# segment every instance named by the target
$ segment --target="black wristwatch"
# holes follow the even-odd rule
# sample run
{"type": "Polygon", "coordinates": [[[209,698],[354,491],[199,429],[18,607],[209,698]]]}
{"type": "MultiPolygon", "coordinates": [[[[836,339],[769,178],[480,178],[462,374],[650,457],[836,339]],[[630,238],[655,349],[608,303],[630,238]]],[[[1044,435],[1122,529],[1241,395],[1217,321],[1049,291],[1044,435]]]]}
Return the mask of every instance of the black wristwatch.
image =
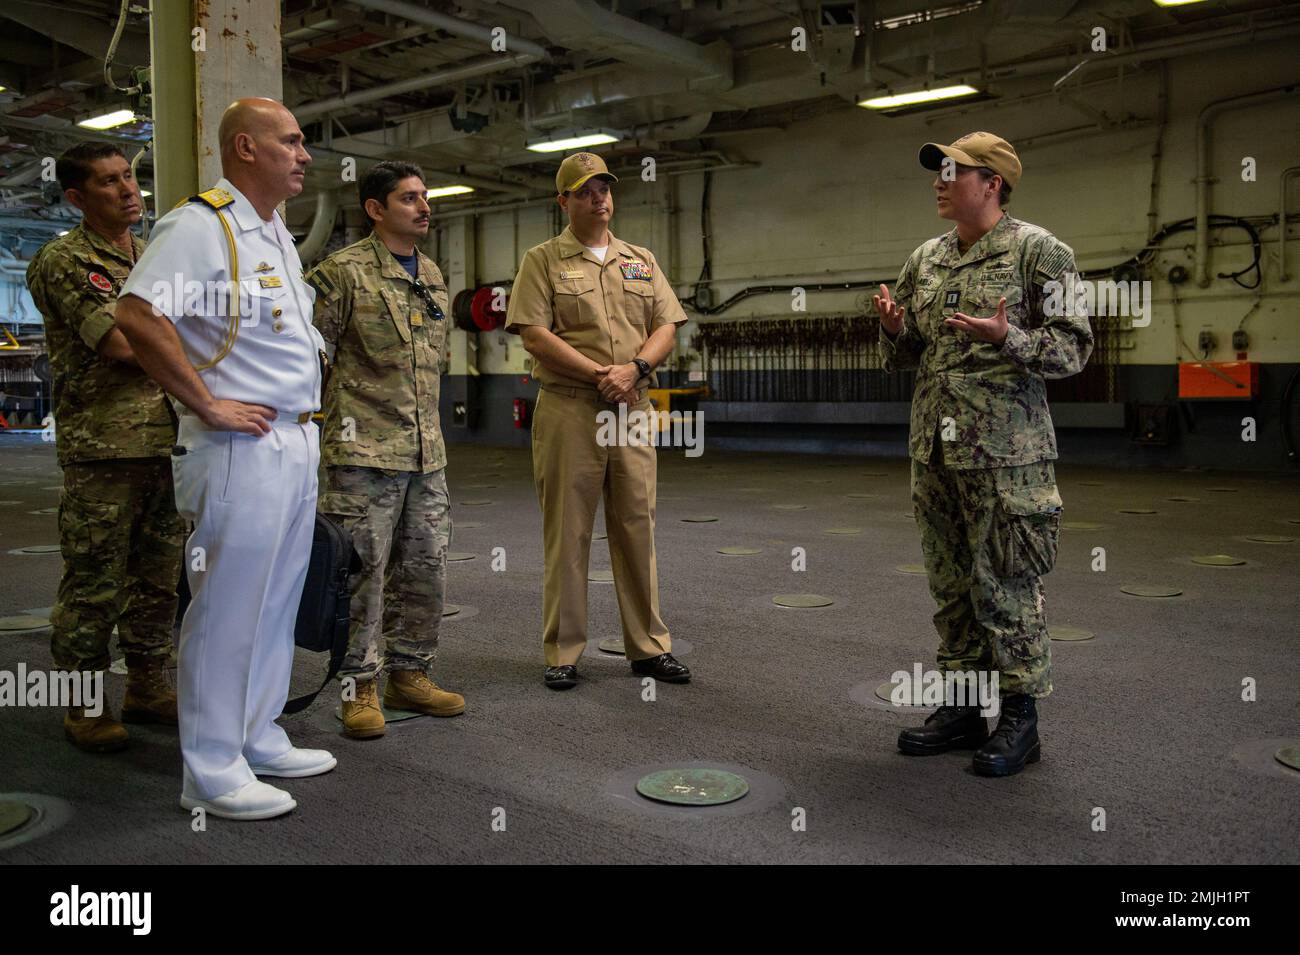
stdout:
{"type": "Polygon", "coordinates": [[[651,373],[652,369],[649,363],[638,357],[632,359],[632,363],[636,365],[640,373],[640,378],[648,377],[651,373]]]}

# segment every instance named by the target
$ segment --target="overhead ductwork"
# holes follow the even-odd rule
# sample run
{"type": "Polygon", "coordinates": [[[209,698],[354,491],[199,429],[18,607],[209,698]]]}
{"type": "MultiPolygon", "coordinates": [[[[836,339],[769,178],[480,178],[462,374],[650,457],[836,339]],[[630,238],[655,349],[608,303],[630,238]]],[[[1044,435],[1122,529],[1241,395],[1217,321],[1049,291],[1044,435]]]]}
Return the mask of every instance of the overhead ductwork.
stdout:
{"type": "Polygon", "coordinates": [[[704,46],[670,35],[638,21],[607,10],[592,0],[549,0],[545,3],[530,5],[529,12],[554,44],[597,58],[609,58],[647,70],[667,70],[686,77],[690,90],[726,91],[733,86],[732,50],[723,40],[704,46]]]}

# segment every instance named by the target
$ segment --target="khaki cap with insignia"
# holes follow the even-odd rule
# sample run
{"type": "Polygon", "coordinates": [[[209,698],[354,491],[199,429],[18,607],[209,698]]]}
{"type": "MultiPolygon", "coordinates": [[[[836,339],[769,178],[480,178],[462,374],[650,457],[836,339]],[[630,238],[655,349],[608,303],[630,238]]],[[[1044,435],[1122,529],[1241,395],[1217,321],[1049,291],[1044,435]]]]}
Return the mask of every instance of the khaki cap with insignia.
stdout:
{"type": "Polygon", "coordinates": [[[610,173],[603,159],[598,155],[587,152],[579,152],[565,158],[561,164],[556,177],[557,192],[561,194],[573,191],[594,176],[599,176],[610,182],[618,182],[617,177],[610,173]]]}
{"type": "Polygon", "coordinates": [[[921,147],[918,158],[923,168],[938,171],[945,155],[961,165],[987,168],[1000,175],[1013,189],[1017,186],[1023,168],[1015,150],[1006,140],[987,132],[973,132],[961,137],[950,145],[927,143],[921,147]]]}

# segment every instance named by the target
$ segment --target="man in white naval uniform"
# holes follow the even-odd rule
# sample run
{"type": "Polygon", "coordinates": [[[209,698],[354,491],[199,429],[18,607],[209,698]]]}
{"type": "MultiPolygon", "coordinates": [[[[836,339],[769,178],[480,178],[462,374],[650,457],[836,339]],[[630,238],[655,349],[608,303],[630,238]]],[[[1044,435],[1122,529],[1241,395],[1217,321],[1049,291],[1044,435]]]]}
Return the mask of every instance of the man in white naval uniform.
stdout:
{"type": "Polygon", "coordinates": [[[337,763],[327,751],[295,748],[276,721],[287,698],[294,644],[293,631],[311,549],[317,491],[318,435],[310,414],[319,408],[322,340],[312,324],[314,292],[303,280],[300,260],[276,205],[302,191],[309,156],[296,120],[281,104],[269,99],[241,99],[223,115],[219,134],[224,177],[215,187],[160,219],[148,248],[122,289],[115,316],[144,369],[178,402],[178,445],[172,457],[178,512],[195,526],[184,555],[192,597],[183,621],[178,654],[179,723],[184,772],[181,806],[235,819],[266,819],[288,812],[297,804],[287,792],[257,780],[256,776],[302,777],[330,771],[337,763]],[[238,289],[240,311],[233,320],[222,290],[238,289]]]}

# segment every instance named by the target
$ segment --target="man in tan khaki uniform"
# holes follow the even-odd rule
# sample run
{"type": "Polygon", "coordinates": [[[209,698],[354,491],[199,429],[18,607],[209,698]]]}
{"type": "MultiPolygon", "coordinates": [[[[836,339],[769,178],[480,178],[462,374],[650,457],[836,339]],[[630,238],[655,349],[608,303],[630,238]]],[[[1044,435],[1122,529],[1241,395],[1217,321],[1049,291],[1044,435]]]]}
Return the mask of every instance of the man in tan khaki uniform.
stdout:
{"type": "Polygon", "coordinates": [[[627,404],[629,412],[653,413],[644,388],[653,381],[653,370],[673,350],[676,327],[687,318],[652,253],[617,239],[608,229],[614,206],[609,184],[617,181],[599,156],[583,152],[565,158],[557,175],[557,201],[570,220],[563,234],[529,250],[522,260],[508,304],[507,329],[521,335],[541,388],[532,425],[533,468],[544,523],[543,635],[546,686],[560,690],[576,685],[576,664],[587,644],[587,579],[591,537],[598,495],[603,492],[607,531],[626,653],[635,674],[669,682],[687,683],[691,672],[671,656],[669,632],[660,618],[654,540],[656,449],[647,441],[605,440],[597,415],[627,404]]]}

